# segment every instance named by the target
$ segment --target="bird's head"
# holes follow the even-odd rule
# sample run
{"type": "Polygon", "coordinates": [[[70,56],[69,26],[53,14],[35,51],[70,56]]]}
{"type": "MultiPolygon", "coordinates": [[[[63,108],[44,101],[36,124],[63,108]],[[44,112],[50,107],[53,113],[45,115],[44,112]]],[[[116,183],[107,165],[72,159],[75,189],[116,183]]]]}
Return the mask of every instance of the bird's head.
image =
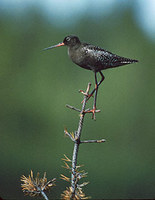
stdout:
{"type": "Polygon", "coordinates": [[[71,47],[81,44],[79,38],[77,36],[69,35],[71,36],[66,36],[63,41],[63,42],[53,46],[48,47],[42,50],[46,50],[51,49],[56,47],[65,46],[71,47]]]}
{"type": "Polygon", "coordinates": [[[78,44],[80,44],[80,41],[78,37],[73,35],[69,35],[71,36],[66,36],[63,41],[63,42],[65,45],[70,47],[75,46],[78,44]]]}

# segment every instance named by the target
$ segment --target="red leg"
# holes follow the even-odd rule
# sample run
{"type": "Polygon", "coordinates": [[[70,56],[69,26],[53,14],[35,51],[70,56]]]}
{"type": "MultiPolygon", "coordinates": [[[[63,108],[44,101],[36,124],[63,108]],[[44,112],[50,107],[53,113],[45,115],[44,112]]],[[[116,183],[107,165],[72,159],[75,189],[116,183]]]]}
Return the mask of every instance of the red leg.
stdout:
{"type": "Polygon", "coordinates": [[[96,120],[94,119],[96,119],[95,115],[96,107],[97,96],[98,88],[97,76],[95,72],[95,92],[94,103],[92,111],[93,116],[92,114],[92,119],[96,120]]]}
{"type": "Polygon", "coordinates": [[[93,109],[89,111],[86,111],[90,113],[90,111],[93,115],[92,114],[92,119],[96,120],[94,119],[96,119],[95,116],[96,109],[97,95],[99,85],[103,82],[104,78],[103,74],[102,73],[101,71],[100,73],[102,77],[102,78],[98,84],[97,80],[96,71],[95,73],[95,88],[94,89],[88,97],[87,100],[92,96],[95,91],[94,103],[93,108],[93,109]]]}
{"type": "MultiPolygon", "coordinates": [[[[101,71],[99,71],[100,75],[101,75],[101,79],[99,83],[96,84],[96,80],[95,83],[95,88],[93,90],[89,95],[87,99],[87,102],[92,95],[93,95],[96,90],[97,86],[98,88],[99,86],[103,81],[105,78],[101,71]]],[[[96,72],[94,73],[96,74],[96,72]]],[[[97,75],[95,75],[95,76],[96,76],[97,75]]]]}

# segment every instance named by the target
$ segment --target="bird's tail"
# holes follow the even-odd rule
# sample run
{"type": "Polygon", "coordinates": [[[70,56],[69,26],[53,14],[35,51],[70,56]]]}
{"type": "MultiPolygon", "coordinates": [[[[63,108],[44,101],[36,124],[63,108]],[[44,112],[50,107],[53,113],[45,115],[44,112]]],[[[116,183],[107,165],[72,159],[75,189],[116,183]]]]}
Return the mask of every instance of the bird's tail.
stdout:
{"type": "Polygon", "coordinates": [[[120,61],[122,64],[129,64],[133,63],[138,62],[138,60],[126,58],[121,58],[120,61]]]}
{"type": "Polygon", "coordinates": [[[113,57],[109,64],[109,68],[117,67],[125,65],[134,63],[138,62],[138,60],[127,58],[116,56],[117,57],[113,57]]]}

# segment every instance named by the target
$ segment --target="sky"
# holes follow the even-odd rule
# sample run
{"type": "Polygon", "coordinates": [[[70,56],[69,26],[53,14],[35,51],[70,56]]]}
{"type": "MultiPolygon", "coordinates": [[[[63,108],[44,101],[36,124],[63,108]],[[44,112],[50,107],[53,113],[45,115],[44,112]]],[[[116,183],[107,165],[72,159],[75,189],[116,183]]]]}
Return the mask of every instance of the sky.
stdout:
{"type": "Polygon", "coordinates": [[[81,15],[85,15],[86,12],[88,16],[95,17],[111,14],[114,6],[119,9],[124,9],[128,6],[132,7],[135,20],[138,25],[149,37],[155,41],[155,0],[71,0],[34,0],[0,0],[0,9],[1,9],[10,13],[22,13],[26,8],[35,7],[40,7],[42,11],[48,18],[52,18],[56,23],[62,25],[67,26],[78,21],[81,15]]]}

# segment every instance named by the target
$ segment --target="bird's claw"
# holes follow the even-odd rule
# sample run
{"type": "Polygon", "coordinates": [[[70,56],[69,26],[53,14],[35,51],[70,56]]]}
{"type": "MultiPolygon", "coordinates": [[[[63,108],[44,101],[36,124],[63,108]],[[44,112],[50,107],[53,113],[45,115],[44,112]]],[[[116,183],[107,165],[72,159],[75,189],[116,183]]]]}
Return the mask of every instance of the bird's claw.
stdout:
{"type": "Polygon", "coordinates": [[[100,112],[100,110],[96,110],[96,107],[93,107],[93,109],[85,111],[85,113],[92,113],[92,119],[96,120],[95,112],[96,113],[100,112]]]}

